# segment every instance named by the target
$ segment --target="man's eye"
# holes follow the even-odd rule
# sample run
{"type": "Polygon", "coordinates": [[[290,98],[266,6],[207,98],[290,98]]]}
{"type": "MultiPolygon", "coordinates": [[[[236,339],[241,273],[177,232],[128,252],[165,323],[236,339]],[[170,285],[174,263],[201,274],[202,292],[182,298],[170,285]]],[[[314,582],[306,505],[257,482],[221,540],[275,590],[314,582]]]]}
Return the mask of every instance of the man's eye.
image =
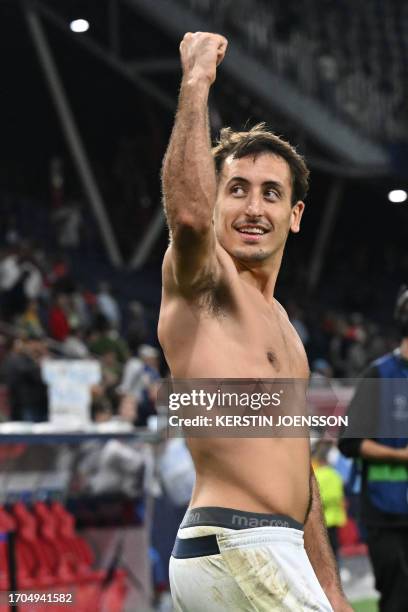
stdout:
{"type": "Polygon", "coordinates": [[[277,199],[279,198],[279,194],[275,191],[271,190],[267,190],[264,195],[268,199],[277,199]]]}
{"type": "Polygon", "coordinates": [[[234,195],[240,196],[245,194],[243,187],[239,185],[236,185],[232,187],[231,192],[234,195]]]}

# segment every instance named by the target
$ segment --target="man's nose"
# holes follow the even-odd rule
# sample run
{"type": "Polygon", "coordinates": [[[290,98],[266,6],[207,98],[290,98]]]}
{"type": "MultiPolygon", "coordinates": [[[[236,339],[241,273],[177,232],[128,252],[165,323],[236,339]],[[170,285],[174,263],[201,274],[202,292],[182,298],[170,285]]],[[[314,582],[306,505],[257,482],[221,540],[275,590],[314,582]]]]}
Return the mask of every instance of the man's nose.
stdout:
{"type": "Polygon", "coordinates": [[[252,195],[247,204],[246,211],[246,213],[250,216],[258,216],[262,215],[262,202],[261,198],[255,195],[252,195]]]}

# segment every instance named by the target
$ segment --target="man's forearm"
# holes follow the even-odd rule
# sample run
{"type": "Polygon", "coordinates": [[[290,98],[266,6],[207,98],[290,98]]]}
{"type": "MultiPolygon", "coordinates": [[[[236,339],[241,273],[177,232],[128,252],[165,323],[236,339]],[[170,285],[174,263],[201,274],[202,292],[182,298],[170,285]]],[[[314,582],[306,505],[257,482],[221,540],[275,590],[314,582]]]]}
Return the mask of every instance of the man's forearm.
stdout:
{"type": "Polygon", "coordinates": [[[174,126],[170,141],[163,164],[163,191],[166,211],[171,229],[180,224],[204,228],[211,224],[216,195],[216,180],[214,164],[210,147],[210,139],[208,123],[208,97],[210,84],[206,78],[200,75],[192,74],[183,78],[181,86],[178,109],[174,126]]]}
{"type": "Polygon", "coordinates": [[[405,463],[408,461],[408,452],[407,448],[396,448],[384,445],[370,439],[364,439],[360,446],[360,456],[364,459],[374,461],[384,461],[388,462],[405,463]]]}
{"type": "Polygon", "coordinates": [[[317,577],[325,593],[335,610],[348,609],[344,597],[335,559],[329,542],[322,512],[320,497],[318,487],[313,471],[311,475],[312,505],[304,529],[304,541],[307,554],[317,577]],[[339,604],[344,602],[343,608],[339,604]]]}

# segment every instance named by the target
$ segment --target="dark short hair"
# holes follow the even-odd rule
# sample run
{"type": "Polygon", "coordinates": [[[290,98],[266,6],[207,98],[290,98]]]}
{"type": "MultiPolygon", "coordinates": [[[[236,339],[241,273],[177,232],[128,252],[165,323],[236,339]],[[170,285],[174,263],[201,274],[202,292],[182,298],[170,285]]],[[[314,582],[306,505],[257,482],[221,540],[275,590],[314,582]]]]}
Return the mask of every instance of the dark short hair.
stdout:
{"type": "Polygon", "coordinates": [[[304,159],[289,143],[279,136],[271,132],[266,129],[265,123],[259,123],[253,127],[248,131],[237,132],[228,127],[221,130],[219,140],[212,150],[216,168],[217,175],[220,175],[223,167],[224,160],[231,155],[235,158],[238,159],[251,155],[255,157],[259,154],[265,153],[269,153],[282,158],[288,163],[290,169],[292,182],[292,205],[300,200],[304,200],[307,194],[309,185],[309,172],[304,159]]]}

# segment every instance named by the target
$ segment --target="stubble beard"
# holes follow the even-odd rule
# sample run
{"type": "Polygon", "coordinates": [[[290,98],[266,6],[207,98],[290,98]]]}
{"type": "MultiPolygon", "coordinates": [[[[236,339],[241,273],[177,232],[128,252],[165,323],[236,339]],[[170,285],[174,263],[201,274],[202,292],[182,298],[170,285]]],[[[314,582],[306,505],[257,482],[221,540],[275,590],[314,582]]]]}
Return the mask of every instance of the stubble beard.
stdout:
{"type": "Polygon", "coordinates": [[[273,252],[268,252],[261,249],[251,253],[245,250],[236,249],[230,253],[233,258],[246,263],[256,263],[263,262],[273,256],[273,252]]]}

